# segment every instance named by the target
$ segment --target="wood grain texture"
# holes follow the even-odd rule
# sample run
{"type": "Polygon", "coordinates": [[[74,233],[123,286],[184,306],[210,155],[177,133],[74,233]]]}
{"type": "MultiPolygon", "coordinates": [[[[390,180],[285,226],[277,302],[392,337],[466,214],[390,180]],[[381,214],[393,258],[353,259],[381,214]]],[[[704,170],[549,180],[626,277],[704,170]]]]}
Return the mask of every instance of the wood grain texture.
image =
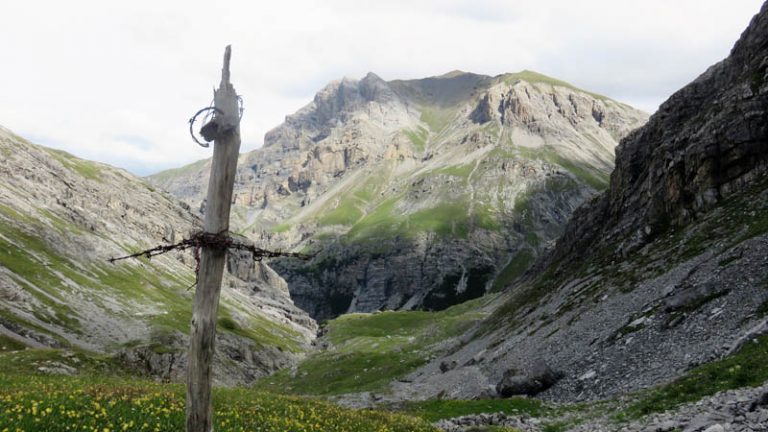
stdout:
{"type": "MultiPolygon", "coordinates": [[[[204,247],[201,252],[201,258],[192,316],[187,377],[187,432],[212,432],[212,363],[215,350],[215,339],[217,315],[223,273],[227,251],[210,247],[204,247]]],[[[206,232],[214,234],[227,234],[229,226],[230,209],[240,144],[239,115],[237,95],[229,80],[229,66],[232,48],[226,46],[221,84],[215,92],[214,103],[222,114],[217,114],[216,121],[227,129],[215,142],[207,198],[204,226],[206,232]]]]}

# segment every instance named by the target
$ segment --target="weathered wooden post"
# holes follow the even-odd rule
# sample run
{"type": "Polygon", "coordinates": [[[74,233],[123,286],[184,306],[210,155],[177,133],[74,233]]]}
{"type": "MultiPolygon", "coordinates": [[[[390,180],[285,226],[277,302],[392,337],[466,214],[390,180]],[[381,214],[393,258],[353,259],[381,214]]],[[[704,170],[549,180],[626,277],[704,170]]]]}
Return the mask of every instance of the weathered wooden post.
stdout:
{"type": "MultiPolygon", "coordinates": [[[[212,432],[212,366],[218,305],[227,250],[223,247],[212,244],[202,246],[198,279],[192,315],[187,377],[187,432],[212,432]]],[[[214,148],[204,221],[204,232],[208,235],[228,236],[230,208],[240,144],[239,120],[240,115],[237,95],[230,81],[230,68],[231,46],[226,46],[221,81],[214,98],[215,114],[212,122],[205,126],[214,138],[214,148]]]]}

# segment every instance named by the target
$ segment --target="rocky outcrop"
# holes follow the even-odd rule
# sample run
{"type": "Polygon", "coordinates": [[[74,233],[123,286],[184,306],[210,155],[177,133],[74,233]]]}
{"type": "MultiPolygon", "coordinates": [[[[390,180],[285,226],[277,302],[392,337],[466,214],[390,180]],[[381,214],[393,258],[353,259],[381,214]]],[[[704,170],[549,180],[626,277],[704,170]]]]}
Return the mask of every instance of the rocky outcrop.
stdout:
{"type": "Polygon", "coordinates": [[[557,259],[595,249],[586,245],[611,245],[621,255],[626,256],[672,227],[690,224],[729,197],[743,191],[765,175],[768,169],[768,61],[765,36],[768,32],[768,20],[764,11],[757,15],[725,60],[711,67],[693,82],[670,97],[651,118],[646,126],[629,135],[616,150],[616,165],[608,191],[592,204],[578,210],[558,246],[557,259]]]}
{"type": "Polygon", "coordinates": [[[512,428],[516,430],[528,432],[537,432],[541,430],[542,424],[540,420],[530,417],[510,416],[503,413],[484,413],[480,414],[464,416],[441,420],[433,425],[444,432],[467,432],[483,430],[488,430],[485,428],[512,428]]]}
{"type": "MultiPolygon", "coordinates": [[[[311,102],[265,136],[265,147],[241,156],[235,188],[235,225],[243,234],[266,246],[316,252],[316,257],[306,264],[276,260],[270,264],[287,280],[295,302],[319,320],[350,312],[389,309],[440,309],[480,295],[516,277],[558,235],[573,210],[605,186],[617,140],[645,121],[644,112],[530,71],[492,77],[460,72],[418,80],[386,82],[372,73],[359,80],[345,78],[323,88],[311,102]]],[[[193,209],[201,209],[207,169],[204,163],[151,176],[149,180],[189,203],[193,209]]]]}
{"type": "MultiPolygon", "coordinates": [[[[502,382],[510,365],[524,365],[541,358],[564,377],[536,396],[550,400],[577,401],[617,396],[673,380],[695,367],[733,354],[765,332],[768,277],[768,177],[765,170],[768,159],[768,7],[766,3],[734,47],[729,56],[672,96],[645,126],[629,134],[617,149],[616,168],[606,191],[577,210],[553,251],[538,262],[526,277],[508,286],[498,300],[501,305],[485,322],[455,343],[458,347],[408,376],[409,386],[392,386],[407,397],[434,397],[440,394],[458,398],[485,395],[487,386],[502,382]],[[459,388],[453,378],[471,375],[478,384],[459,388]],[[440,364],[459,365],[441,374],[440,364]],[[482,362],[470,363],[479,351],[484,353],[482,362]]],[[[751,424],[741,416],[740,424],[751,424]]]]}
{"type": "Polygon", "coordinates": [[[720,392],[695,403],[686,404],[659,414],[651,415],[638,420],[617,422],[615,416],[616,412],[613,408],[606,411],[598,410],[585,413],[574,412],[569,410],[559,413],[555,410],[538,418],[534,417],[510,415],[502,413],[485,413],[440,420],[433,425],[446,432],[466,432],[482,430],[492,427],[509,427],[522,431],[537,431],[561,428],[573,432],[611,431],[634,432],[671,432],[675,431],[688,432],[742,432],[765,431],[768,424],[768,386],[764,385],[758,387],[720,392]]]}
{"type": "Polygon", "coordinates": [[[764,431],[768,426],[768,384],[752,388],[748,388],[737,390],[723,391],[697,402],[684,405],[660,414],[652,415],[642,419],[629,422],[620,426],[611,422],[610,418],[591,419],[583,424],[569,429],[574,432],[586,432],[598,430],[632,432],[658,431],[669,432],[675,431],[690,432],[743,432],[764,431]]]}
{"type": "Polygon", "coordinates": [[[515,368],[509,369],[505,371],[500,382],[496,386],[497,393],[502,397],[508,397],[516,395],[520,395],[533,396],[546,390],[554,385],[562,376],[558,373],[554,371],[542,360],[537,362],[532,362],[526,369],[521,371],[515,368]]]}
{"type": "MultiPolygon", "coordinates": [[[[218,335],[216,341],[216,354],[213,367],[214,380],[217,385],[238,386],[254,382],[258,378],[296,364],[299,356],[288,353],[276,346],[266,346],[254,344],[246,339],[225,332],[218,335]]],[[[137,375],[155,378],[167,382],[183,382],[186,378],[186,370],[188,363],[188,336],[179,332],[167,334],[147,345],[120,349],[113,356],[116,363],[137,375]]]]}
{"type": "MultiPolygon", "coordinates": [[[[124,171],[30,143],[0,127],[0,325],[0,335],[30,348],[74,348],[121,357],[127,366],[158,377],[180,378],[185,364],[184,355],[190,316],[195,263],[192,254],[171,253],[148,260],[141,259],[108,263],[108,258],[126,255],[167,242],[177,242],[200,229],[200,220],[188,207],[124,171]]],[[[254,263],[248,255],[229,254],[220,309],[220,343],[216,361],[217,381],[229,384],[242,383],[295,362],[314,338],[316,323],[292,302],[285,281],[264,263],[254,263]]]]}

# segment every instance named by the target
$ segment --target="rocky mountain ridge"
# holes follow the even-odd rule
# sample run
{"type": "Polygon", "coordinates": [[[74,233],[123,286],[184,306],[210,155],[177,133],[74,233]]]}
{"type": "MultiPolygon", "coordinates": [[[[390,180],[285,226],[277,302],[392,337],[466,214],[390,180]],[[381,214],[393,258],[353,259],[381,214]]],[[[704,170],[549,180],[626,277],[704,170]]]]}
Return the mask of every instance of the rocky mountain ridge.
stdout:
{"type": "MultiPolygon", "coordinates": [[[[169,241],[177,242],[200,228],[200,220],[184,205],[124,171],[30,143],[0,127],[0,278],[0,345],[10,347],[57,348],[113,355],[130,367],[147,374],[174,379],[183,376],[195,264],[190,253],[173,253],[148,260],[142,259],[109,263],[108,258],[126,255],[169,241]]],[[[241,383],[296,362],[315,335],[316,323],[292,303],[285,281],[265,264],[255,264],[246,256],[229,255],[221,308],[219,350],[216,362],[217,380],[223,383],[241,383]]]]}
{"type": "Polygon", "coordinates": [[[707,362],[727,358],[749,344],[765,343],[768,290],[768,176],[768,7],[766,3],[735,45],[729,57],[711,68],[664,103],[645,126],[629,134],[617,149],[616,167],[607,190],[575,212],[553,252],[537,263],[524,279],[506,288],[503,303],[484,323],[455,342],[448,352],[394,385],[404,398],[443,396],[456,398],[523,393],[554,400],[577,401],[621,395],[670,381],[707,362]]]}
{"type": "MultiPolygon", "coordinates": [[[[519,276],[551,241],[558,237],[572,210],[605,186],[617,140],[645,121],[646,115],[625,105],[532,71],[493,77],[460,72],[419,80],[386,82],[371,72],[360,80],[345,79],[331,83],[317,94],[313,101],[266,135],[264,147],[241,156],[236,181],[234,223],[243,235],[271,247],[312,251],[318,255],[307,265],[277,260],[272,265],[287,281],[295,302],[319,320],[349,312],[388,309],[440,309],[478,296],[519,276]]],[[[207,162],[153,175],[148,180],[202,211],[207,162]]]]}

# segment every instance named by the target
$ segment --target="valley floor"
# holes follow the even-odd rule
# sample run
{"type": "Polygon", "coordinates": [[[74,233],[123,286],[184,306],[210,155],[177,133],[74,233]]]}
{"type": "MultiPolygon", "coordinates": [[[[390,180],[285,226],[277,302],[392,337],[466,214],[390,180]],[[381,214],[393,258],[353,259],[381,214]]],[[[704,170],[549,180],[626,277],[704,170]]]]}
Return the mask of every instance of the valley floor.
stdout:
{"type": "MultiPolygon", "coordinates": [[[[4,365],[23,363],[36,369],[25,372],[10,372],[5,368],[0,374],[0,430],[6,432],[67,431],[93,431],[102,432],[125,431],[183,431],[185,423],[185,392],[182,385],[158,383],[144,379],[111,375],[105,372],[109,365],[106,360],[84,358],[80,354],[29,350],[1,356],[4,365]],[[52,375],[43,372],[58,372],[71,373],[75,370],[70,364],[88,367],[90,372],[74,376],[52,375]]],[[[427,432],[436,430],[429,422],[416,417],[382,411],[346,409],[327,402],[299,397],[283,396],[241,388],[217,388],[214,393],[214,430],[225,432],[260,431],[288,431],[305,432],[314,431],[427,432]]]]}
{"type": "MultiPolygon", "coordinates": [[[[215,394],[215,430],[220,431],[492,431],[684,431],[768,431],[768,337],[758,337],[728,358],[697,367],[671,383],[618,398],[579,404],[549,404],[533,398],[515,397],[507,399],[439,400],[380,403],[364,409],[343,408],[327,398],[305,395],[283,395],[273,388],[268,391],[252,388],[218,388],[215,394]]],[[[4,367],[0,374],[0,432],[40,431],[182,431],[185,419],[183,385],[156,382],[122,373],[113,359],[76,351],[24,349],[3,342],[0,360],[4,367]]],[[[298,389],[282,378],[285,389],[298,389]]]]}

